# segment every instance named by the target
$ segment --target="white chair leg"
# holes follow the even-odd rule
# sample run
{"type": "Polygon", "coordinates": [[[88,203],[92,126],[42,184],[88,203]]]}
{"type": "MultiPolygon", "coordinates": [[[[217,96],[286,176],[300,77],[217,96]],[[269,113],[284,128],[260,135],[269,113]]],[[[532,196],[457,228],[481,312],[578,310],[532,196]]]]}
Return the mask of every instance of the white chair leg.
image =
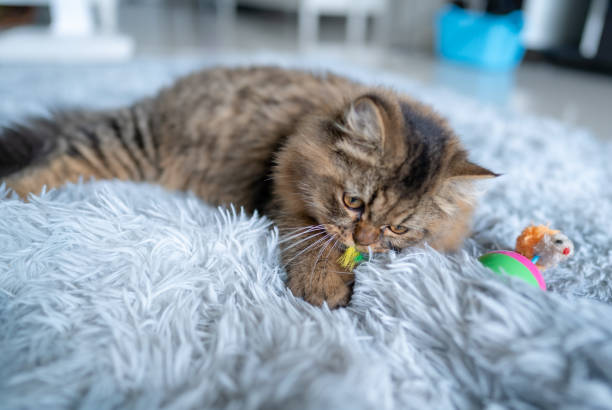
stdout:
{"type": "Polygon", "coordinates": [[[117,31],[118,23],[118,0],[96,0],[98,10],[100,19],[100,28],[102,32],[107,33],[114,33],[117,31]]]}
{"type": "Polygon", "coordinates": [[[298,14],[298,34],[299,44],[301,48],[308,48],[316,44],[318,38],[319,22],[319,15],[315,11],[305,7],[300,7],[298,14]]]}
{"type": "Polygon", "coordinates": [[[384,47],[388,47],[390,38],[391,16],[388,11],[384,11],[384,12],[380,14],[375,16],[374,27],[374,42],[379,46],[384,47]]]}
{"type": "Polygon", "coordinates": [[[51,0],[50,4],[51,24],[51,30],[53,34],[60,35],[75,35],[84,36],[94,33],[94,20],[90,2],[83,0],[51,0]]]}
{"type": "Polygon", "coordinates": [[[217,20],[216,18],[218,36],[221,40],[222,45],[227,46],[234,44],[234,36],[236,16],[236,0],[216,0],[217,20]]]}
{"type": "Polygon", "coordinates": [[[235,17],[236,11],[236,0],[216,0],[216,6],[219,17],[224,20],[233,21],[235,17]]]}
{"type": "Polygon", "coordinates": [[[361,45],[365,44],[367,35],[367,15],[362,11],[357,10],[355,11],[349,11],[347,19],[347,39],[350,44],[357,45],[361,45]]]}

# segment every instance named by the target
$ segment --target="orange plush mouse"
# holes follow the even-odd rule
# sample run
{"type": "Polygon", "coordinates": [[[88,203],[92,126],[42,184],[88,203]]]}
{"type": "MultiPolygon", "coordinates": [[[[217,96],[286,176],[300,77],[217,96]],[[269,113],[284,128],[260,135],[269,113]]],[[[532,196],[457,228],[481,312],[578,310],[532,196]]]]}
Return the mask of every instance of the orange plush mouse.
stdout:
{"type": "Polygon", "coordinates": [[[531,225],[524,229],[516,241],[516,251],[534,263],[541,271],[555,266],[559,263],[567,259],[574,254],[574,246],[572,241],[558,230],[554,230],[544,225],[531,225]]]}

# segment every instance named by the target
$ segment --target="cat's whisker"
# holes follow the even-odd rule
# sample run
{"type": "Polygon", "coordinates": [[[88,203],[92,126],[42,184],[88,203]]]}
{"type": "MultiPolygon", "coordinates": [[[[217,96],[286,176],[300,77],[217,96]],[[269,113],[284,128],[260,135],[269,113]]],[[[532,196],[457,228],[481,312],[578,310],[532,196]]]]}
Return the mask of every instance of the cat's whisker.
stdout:
{"type": "Polygon", "coordinates": [[[316,231],[324,231],[325,229],[326,228],[313,227],[301,232],[295,233],[288,236],[283,236],[279,243],[280,244],[284,243],[297,238],[303,235],[316,231]]]}
{"type": "Polygon", "coordinates": [[[312,281],[314,277],[314,273],[316,269],[316,267],[320,260],[322,255],[334,238],[333,234],[329,239],[322,247],[320,252],[319,252],[317,257],[314,263],[311,271],[309,285],[310,289],[312,289],[312,281]]]}
{"type": "Polygon", "coordinates": [[[336,238],[336,239],[329,251],[325,257],[327,259],[333,251],[337,245],[340,239],[341,238],[336,238]]]}
{"type": "Polygon", "coordinates": [[[315,247],[322,242],[327,239],[328,235],[326,235],[321,238],[317,239],[317,240],[300,251],[288,260],[285,264],[285,266],[289,265],[292,262],[310,250],[315,247]]]}
{"type": "Polygon", "coordinates": [[[313,230],[306,230],[306,231],[295,233],[288,235],[281,235],[281,236],[278,242],[280,244],[287,242],[299,237],[313,232],[313,230]]]}
{"type": "Polygon", "coordinates": [[[288,227],[278,227],[278,230],[281,231],[297,231],[306,229],[310,229],[316,226],[317,225],[308,225],[304,226],[288,227]]]}
{"type": "Polygon", "coordinates": [[[282,235],[279,241],[279,243],[284,243],[291,240],[296,238],[307,234],[319,232],[323,231],[325,230],[319,229],[310,229],[312,230],[308,230],[291,234],[289,235],[282,235]]]}
{"type": "Polygon", "coordinates": [[[308,225],[290,226],[285,226],[279,227],[279,230],[296,229],[300,229],[314,227],[322,227],[326,225],[324,224],[319,224],[315,225],[308,225]]]}
{"type": "Polygon", "coordinates": [[[326,234],[325,236],[319,239],[302,250],[287,261],[284,265],[285,267],[288,265],[303,254],[311,249],[329,237],[329,234],[326,234]]]}
{"type": "Polygon", "coordinates": [[[279,228],[279,231],[283,232],[284,231],[288,233],[286,234],[290,234],[306,230],[320,230],[325,229],[324,225],[309,225],[300,227],[283,228],[279,228]]]}
{"type": "Polygon", "coordinates": [[[294,243],[284,248],[284,251],[286,251],[293,248],[298,245],[304,242],[317,237],[321,235],[325,235],[324,237],[324,239],[327,234],[326,232],[318,232],[314,234],[313,234],[294,243]]]}

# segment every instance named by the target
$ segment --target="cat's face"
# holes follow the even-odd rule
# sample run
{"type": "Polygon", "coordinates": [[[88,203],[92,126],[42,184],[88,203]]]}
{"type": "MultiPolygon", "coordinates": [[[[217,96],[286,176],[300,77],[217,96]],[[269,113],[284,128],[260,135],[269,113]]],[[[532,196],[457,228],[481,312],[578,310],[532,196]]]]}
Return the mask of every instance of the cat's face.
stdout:
{"type": "MultiPolygon", "coordinates": [[[[432,223],[435,219],[444,216],[435,207],[433,200],[427,195],[411,198],[405,195],[401,188],[388,184],[384,177],[366,179],[366,183],[357,179],[348,178],[333,188],[335,203],[330,199],[322,208],[317,208],[314,213],[318,222],[324,225],[327,231],[339,238],[339,242],[345,246],[354,246],[361,252],[382,252],[392,249],[400,249],[423,242],[432,234],[432,223]]],[[[329,194],[327,189],[319,191],[329,194]]]]}
{"type": "Polygon", "coordinates": [[[313,221],[312,225],[322,225],[343,247],[354,246],[362,252],[382,252],[392,249],[401,249],[431,240],[443,234],[442,230],[461,207],[469,201],[469,178],[481,176],[493,176],[491,172],[467,161],[467,155],[445,122],[427,108],[411,101],[401,101],[391,94],[372,93],[355,99],[338,114],[319,118],[303,127],[304,136],[289,144],[281,155],[278,171],[289,173],[282,178],[280,194],[285,193],[287,206],[313,221]]]}

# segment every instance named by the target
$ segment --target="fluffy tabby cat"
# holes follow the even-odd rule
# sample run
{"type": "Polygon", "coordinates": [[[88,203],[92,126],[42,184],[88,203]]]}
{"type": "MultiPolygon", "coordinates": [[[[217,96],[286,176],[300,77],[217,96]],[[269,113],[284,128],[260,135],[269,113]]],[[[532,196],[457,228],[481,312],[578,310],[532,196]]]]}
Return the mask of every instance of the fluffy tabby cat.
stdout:
{"type": "Polygon", "coordinates": [[[386,89],[366,87],[334,74],[319,76],[304,72],[270,67],[214,68],[187,76],[155,96],[117,110],[95,112],[81,111],[56,113],[52,118],[33,119],[26,125],[8,128],[0,133],[0,179],[23,197],[47,187],[56,187],[80,177],[157,182],[168,189],[190,190],[211,204],[236,204],[249,210],[260,209],[275,221],[283,234],[282,256],[287,268],[291,292],[316,305],[343,306],[349,302],[354,276],[337,265],[338,257],[347,246],[356,245],[358,250],[378,252],[396,250],[426,242],[442,251],[457,249],[467,232],[471,213],[470,184],[474,178],[494,176],[490,171],[468,161],[467,154],[446,122],[424,105],[386,89]]]}

